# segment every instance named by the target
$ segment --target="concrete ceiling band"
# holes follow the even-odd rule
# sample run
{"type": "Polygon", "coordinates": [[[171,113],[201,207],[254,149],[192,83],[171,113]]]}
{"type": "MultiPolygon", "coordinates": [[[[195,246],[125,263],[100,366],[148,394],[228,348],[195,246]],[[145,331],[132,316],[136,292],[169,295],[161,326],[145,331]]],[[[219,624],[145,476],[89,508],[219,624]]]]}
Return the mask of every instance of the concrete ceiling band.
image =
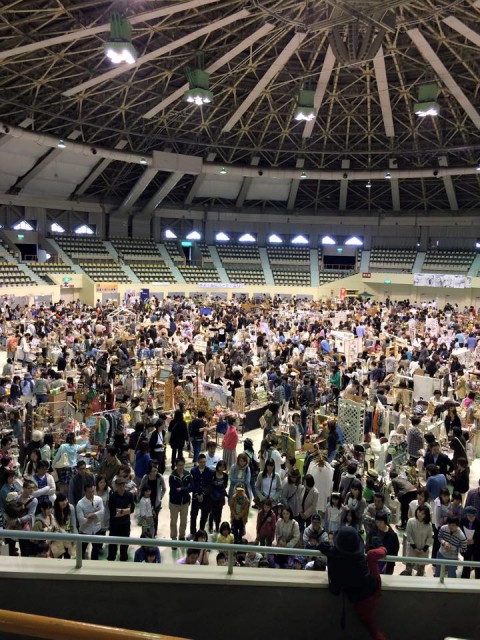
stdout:
{"type": "MultiPolygon", "coordinates": [[[[216,72],[242,52],[247,49],[257,41],[269,33],[275,27],[271,24],[267,23],[245,39],[230,51],[206,68],[207,72],[212,73],[216,72]]],[[[186,83],[165,98],[157,105],[144,114],[144,118],[148,119],[152,118],[161,111],[171,104],[182,99],[184,93],[190,86],[186,83]]]]}
{"type": "MultiPolygon", "coordinates": [[[[98,26],[79,30],[63,34],[59,36],[32,43],[11,49],[0,51],[0,60],[6,59],[11,57],[33,52],[42,49],[52,47],[57,45],[76,41],[110,31],[110,23],[105,23],[98,26]]],[[[167,7],[135,15],[129,17],[129,21],[132,26],[138,24],[191,9],[218,2],[220,0],[191,0],[182,4],[173,4],[167,7]]]]}
{"type": "Polygon", "coordinates": [[[112,79],[140,66],[145,63],[154,60],[183,46],[197,39],[209,34],[234,22],[248,17],[251,13],[247,10],[242,10],[210,24],[166,45],[144,55],[139,57],[135,63],[131,64],[123,64],[78,85],[69,89],[61,94],[66,97],[70,97],[97,85],[112,79]]]}
{"type": "Polygon", "coordinates": [[[175,171],[168,176],[162,185],[152,197],[145,207],[142,210],[139,215],[144,216],[154,213],[157,208],[158,208],[165,198],[181,179],[184,175],[183,172],[175,171]]]}

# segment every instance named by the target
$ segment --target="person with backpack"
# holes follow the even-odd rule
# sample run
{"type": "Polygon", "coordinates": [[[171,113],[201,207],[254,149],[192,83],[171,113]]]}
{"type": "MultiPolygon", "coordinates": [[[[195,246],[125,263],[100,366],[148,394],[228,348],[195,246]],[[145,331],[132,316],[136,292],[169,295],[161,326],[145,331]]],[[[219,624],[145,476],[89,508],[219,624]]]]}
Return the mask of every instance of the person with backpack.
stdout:
{"type": "Polygon", "coordinates": [[[20,383],[20,387],[22,396],[26,402],[31,401],[33,397],[34,393],[34,384],[31,373],[27,372],[24,377],[24,380],[20,383]]]}
{"type": "Polygon", "coordinates": [[[259,462],[255,453],[254,448],[253,442],[250,438],[246,438],[244,442],[244,452],[248,457],[249,461],[248,464],[250,471],[251,478],[250,483],[251,495],[254,495],[255,491],[255,485],[260,469],[259,462]]]}
{"type": "MultiPolygon", "coordinates": [[[[324,542],[320,542],[320,550],[327,558],[327,567],[331,594],[338,595],[344,593],[352,605],[361,623],[369,632],[372,640],[386,640],[386,637],[380,629],[375,614],[375,610],[381,595],[381,579],[379,571],[378,562],[386,556],[386,549],[382,547],[370,550],[365,556],[363,539],[354,527],[342,527],[336,533],[333,540],[333,546],[324,542]]],[[[345,609],[342,613],[341,627],[345,628],[345,609]]]]}

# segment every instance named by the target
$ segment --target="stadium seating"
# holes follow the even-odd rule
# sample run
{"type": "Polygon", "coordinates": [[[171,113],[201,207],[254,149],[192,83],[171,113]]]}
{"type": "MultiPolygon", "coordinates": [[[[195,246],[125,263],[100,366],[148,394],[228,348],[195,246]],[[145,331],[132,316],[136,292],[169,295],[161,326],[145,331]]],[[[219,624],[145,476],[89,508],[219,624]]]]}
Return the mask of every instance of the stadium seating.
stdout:
{"type": "Polygon", "coordinates": [[[112,238],[111,242],[118,254],[126,263],[136,259],[141,258],[159,257],[158,249],[155,242],[149,238],[112,238]]]}
{"type": "Polygon", "coordinates": [[[255,263],[261,263],[261,260],[259,250],[257,246],[243,245],[216,245],[219,256],[223,264],[230,263],[236,264],[255,263]]]}
{"type": "Polygon", "coordinates": [[[216,269],[212,267],[196,266],[195,265],[183,265],[178,265],[179,270],[187,283],[212,282],[221,282],[220,277],[216,269]]]}
{"type": "Polygon", "coordinates": [[[283,264],[289,265],[293,264],[302,265],[310,265],[310,249],[306,247],[275,246],[274,246],[267,246],[267,253],[269,260],[271,266],[283,264]]]}
{"type": "Polygon", "coordinates": [[[87,258],[91,256],[96,258],[102,256],[111,257],[106,248],[103,242],[100,238],[93,236],[65,235],[55,235],[55,240],[65,253],[72,258],[87,258]]]}
{"type": "Polygon", "coordinates": [[[277,269],[272,269],[272,273],[275,285],[294,286],[294,285],[303,286],[311,286],[311,277],[310,270],[307,271],[303,270],[295,270],[291,268],[279,270],[277,269]]]}
{"type": "Polygon", "coordinates": [[[151,262],[132,262],[128,265],[139,279],[143,282],[153,283],[154,282],[173,283],[174,279],[170,270],[164,263],[160,262],[151,263],[151,262]]]}
{"type": "Polygon", "coordinates": [[[97,282],[122,282],[126,283],[131,282],[130,278],[125,274],[119,265],[113,262],[104,261],[98,262],[80,263],[80,266],[91,279],[97,282]]]}
{"type": "Polygon", "coordinates": [[[18,268],[18,265],[6,262],[2,262],[0,265],[0,286],[16,286],[20,285],[37,286],[37,283],[33,281],[30,277],[18,268]]]}
{"type": "Polygon", "coordinates": [[[458,249],[446,250],[432,249],[427,252],[422,270],[425,274],[433,271],[463,273],[467,272],[472,264],[476,256],[474,251],[458,249]]]}
{"type": "Polygon", "coordinates": [[[390,270],[398,272],[405,271],[410,271],[411,273],[416,256],[416,250],[412,249],[396,249],[372,248],[370,256],[370,270],[373,271],[390,270]]]}
{"type": "Polygon", "coordinates": [[[53,274],[70,274],[74,272],[71,266],[67,264],[61,263],[55,262],[57,263],[33,263],[29,262],[28,266],[33,272],[41,278],[53,274]]]}
{"type": "Polygon", "coordinates": [[[261,285],[265,284],[265,278],[264,274],[263,269],[247,268],[227,267],[226,270],[229,280],[233,283],[256,284],[261,285]]]}

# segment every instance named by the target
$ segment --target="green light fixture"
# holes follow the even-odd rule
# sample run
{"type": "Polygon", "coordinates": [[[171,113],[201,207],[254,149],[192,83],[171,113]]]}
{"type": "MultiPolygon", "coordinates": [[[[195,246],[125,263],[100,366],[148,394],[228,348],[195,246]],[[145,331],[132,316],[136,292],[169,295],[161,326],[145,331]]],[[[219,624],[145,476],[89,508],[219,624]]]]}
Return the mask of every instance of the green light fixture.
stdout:
{"type": "Polygon", "coordinates": [[[192,103],[199,106],[213,102],[214,95],[209,89],[209,81],[210,73],[204,70],[204,59],[203,52],[198,52],[196,55],[196,67],[185,67],[184,71],[189,84],[189,88],[184,94],[184,100],[189,103],[192,103]]]}
{"type": "Polygon", "coordinates": [[[297,99],[297,105],[294,116],[295,120],[300,121],[304,121],[309,122],[314,120],[316,116],[316,111],[314,107],[314,91],[310,90],[300,90],[297,99]]]}
{"type": "Polygon", "coordinates": [[[137,52],[133,46],[131,40],[131,26],[127,18],[116,12],[111,14],[110,33],[110,40],[105,45],[105,54],[111,61],[114,64],[126,63],[131,64],[135,63],[138,57],[137,52]]]}
{"type": "Polygon", "coordinates": [[[419,86],[418,93],[418,101],[414,105],[414,112],[417,116],[422,117],[430,116],[434,117],[439,115],[440,111],[440,107],[437,101],[439,90],[440,89],[436,81],[425,83],[419,86]]]}

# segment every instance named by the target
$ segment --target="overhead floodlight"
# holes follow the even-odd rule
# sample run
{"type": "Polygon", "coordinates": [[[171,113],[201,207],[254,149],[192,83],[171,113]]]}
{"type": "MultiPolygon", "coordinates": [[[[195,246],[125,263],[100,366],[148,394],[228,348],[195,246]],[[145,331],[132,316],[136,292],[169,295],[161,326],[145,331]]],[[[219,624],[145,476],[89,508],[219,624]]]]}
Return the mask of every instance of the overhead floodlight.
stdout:
{"type": "Polygon", "coordinates": [[[52,232],[57,233],[64,233],[65,231],[65,230],[62,226],[55,222],[51,224],[50,229],[52,232]]]}
{"type": "Polygon", "coordinates": [[[13,226],[13,229],[16,230],[33,231],[34,227],[29,223],[25,220],[20,221],[20,222],[13,226]]]}
{"type": "Polygon", "coordinates": [[[222,175],[226,175],[227,173],[226,169],[224,168],[226,167],[222,167],[221,171],[220,169],[220,174],[222,175]]]}
{"type": "Polygon", "coordinates": [[[66,144],[63,139],[60,139],[58,143],[57,142],[57,147],[61,149],[65,149],[66,148],[66,144]]]}
{"type": "Polygon", "coordinates": [[[215,237],[217,241],[223,242],[227,242],[230,241],[230,237],[226,234],[223,232],[218,232],[215,237]]]}
{"type": "Polygon", "coordinates": [[[357,237],[355,236],[353,236],[351,237],[344,242],[345,246],[361,246],[363,245],[363,241],[357,237]]]}
{"type": "Polygon", "coordinates": [[[74,233],[78,235],[94,235],[94,231],[87,225],[81,225],[75,229],[74,233]]]}
{"type": "Polygon", "coordinates": [[[283,241],[281,237],[276,234],[271,234],[268,238],[268,242],[274,244],[279,244],[283,243],[283,241]]]}
{"type": "Polygon", "coordinates": [[[305,236],[301,235],[296,235],[291,241],[292,244],[305,245],[309,244],[309,241],[305,236]]]}
{"type": "Polygon", "coordinates": [[[476,168],[476,171],[480,172],[480,163],[479,163],[476,168]]]}
{"type": "Polygon", "coordinates": [[[391,180],[392,178],[392,177],[390,172],[386,172],[384,177],[385,177],[386,180],[391,180]]]}
{"type": "Polygon", "coordinates": [[[147,165],[148,163],[148,161],[144,158],[142,157],[139,162],[142,165],[147,165]]]}
{"type": "Polygon", "coordinates": [[[310,90],[301,90],[298,95],[297,100],[297,106],[295,112],[294,118],[298,121],[303,121],[310,122],[314,120],[316,116],[316,111],[314,107],[314,91],[310,90]]]}
{"type": "Polygon", "coordinates": [[[177,239],[177,235],[174,232],[169,229],[167,229],[164,234],[166,239],[177,239]]]}
{"type": "Polygon", "coordinates": [[[475,245],[477,249],[480,248],[480,239],[477,239],[476,241],[476,245],[475,245]]]}
{"type": "Polygon", "coordinates": [[[201,238],[201,234],[197,231],[193,230],[195,231],[190,232],[186,237],[187,240],[200,240],[201,238]]]}
{"type": "Polygon", "coordinates": [[[335,245],[337,244],[335,240],[331,237],[327,235],[321,239],[321,244],[324,245],[335,245]]]}
{"type": "Polygon", "coordinates": [[[300,176],[300,179],[306,179],[307,177],[307,173],[306,175],[305,171],[303,171],[300,176]]]}
{"type": "Polygon", "coordinates": [[[440,111],[440,107],[437,101],[439,90],[438,82],[429,82],[419,86],[418,93],[418,100],[414,105],[414,112],[417,116],[422,117],[430,116],[434,117],[439,115],[440,111]]]}
{"type": "Polygon", "coordinates": [[[196,62],[197,66],[194,68],[186,66],[184,70],[189,84],[189,89],[184,94],[184,100],[189,103],[192,103],[199,106],[213,102],[214,95],[209,89],[209,81],[210,73],[204,70],[203,65],[204,67],[203,52],[198,52],[196,62]]]}
{"type": "Polygon", "coordinates": [[[251,243],[256,242],[256,240],[254,236],[249,233],[246,233],[244,234],[238,238],[238,241],[244,243],[251,243]]]}
{"type": "Polygon", "coordinates": [[[136,62],[138,57],[137,52],[133,46],[131,40],[131,26],[127,18],[114,11],[111,16],[110,29],[110,41],[106,42],[104,48],[105,54],[113,64],[119,64],[123,63],[132,64],[136,62]]]}
{"type": "Polygon", "coordinates": [[[369,180],[366,185],[365,185],[367,189],[371,189],[372,185],[370,180],[369,180]]]}

